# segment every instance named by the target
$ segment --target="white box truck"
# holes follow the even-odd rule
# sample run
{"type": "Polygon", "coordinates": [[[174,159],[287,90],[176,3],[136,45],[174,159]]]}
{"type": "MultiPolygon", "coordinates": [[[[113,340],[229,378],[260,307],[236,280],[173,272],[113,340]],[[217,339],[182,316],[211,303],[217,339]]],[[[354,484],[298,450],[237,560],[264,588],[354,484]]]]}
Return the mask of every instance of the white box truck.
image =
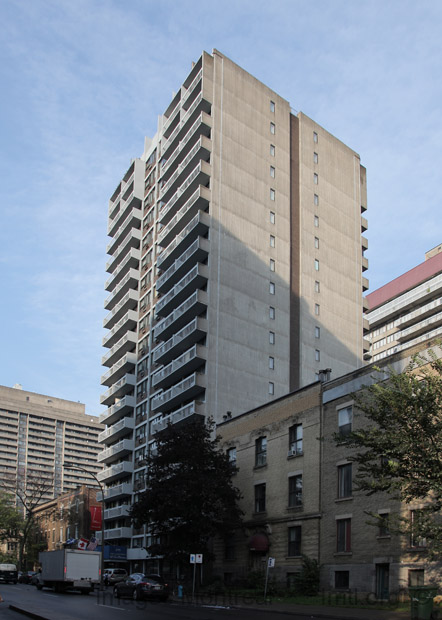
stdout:
{"type": "Polygon", "coordinates": [[[39,556],[39,560],[41,564],[41,572],[37,584],[37,588],[41,590],[44,586],[53,588],[58,592],[70,589],[75,589],[80,590],[82,594],[88,594],[94,589],[94,585],[100,583],[100,566],[101,556],[100,552],[84,550],[60,549],[60,550],[40,552],[39,556]]]}

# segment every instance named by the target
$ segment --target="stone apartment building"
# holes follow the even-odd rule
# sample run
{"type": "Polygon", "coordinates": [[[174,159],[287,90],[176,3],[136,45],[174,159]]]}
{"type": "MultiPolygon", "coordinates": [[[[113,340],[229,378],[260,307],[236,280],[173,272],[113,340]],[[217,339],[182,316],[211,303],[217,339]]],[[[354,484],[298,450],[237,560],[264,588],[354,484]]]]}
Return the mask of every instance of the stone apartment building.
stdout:
{"type": "MultiPolygon", "coordinates": [[[[422,503],[401,506],[383,493],[369,497],[354,490],[356,467],[349,459],[351,454],[345,445],[337,446],[332,435],[336,433],[345,433],[367,422],[354,406],[353,394],[372,381],[382,380],[385,376],[383,372],[374,373],[373,366],[367,366],[331,381],[317,382],[235,418],[227,420],[216,427],[223,446],[239,469],[233,482],[242,492],[241,506],[245,513],[245,532],[236,534],[231,540],[216,542],[214,572],[228,582],[240,579],[252,570],[265,569],[267,557],[275,557],[275,566],[271,571],[271,577],[289,586],[300,569],[303,555],[317,560],[321,567],[321,588],[327,591],[359,591],[382,600],[408,586],[425,584],[439,573],[440,564],[428,562],[424,541],[413,541],[390,533],[388,529],[389,514],[401,510],[408,512],[422,508],[422,503]],[[385,516],[378,523],[372,525],[368,512],[385,516]]],[[[420,345],[390,357],[389,364],[396,372],[403,372],[413,354],[424,351],[420,345]]]]}

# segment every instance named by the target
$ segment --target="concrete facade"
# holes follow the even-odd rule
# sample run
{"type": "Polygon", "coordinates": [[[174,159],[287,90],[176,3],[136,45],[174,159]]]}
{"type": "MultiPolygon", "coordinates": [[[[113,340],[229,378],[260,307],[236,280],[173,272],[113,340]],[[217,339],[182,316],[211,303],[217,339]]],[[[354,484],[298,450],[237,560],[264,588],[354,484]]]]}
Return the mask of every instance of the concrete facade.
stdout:
{"type": "MultiPolygon", "coordinates": [[[[109,253],[105,327],[109,330],[102,343],[108,350],[102,361],[107,368],[101,382],[108,388],[100,400],[109,408],[100,418],[106,426],[100,480],[107,486],[106,501],[112,509],[127,504],[144,485],[144,458],[159,429],[192,416],[213,416],[219,423],[228,412],[233,417],[314,381],[321,368],[330,367],[335,377],[361,365],[366,346],[362,316],[363,301],[366,239],[360,234],[368,225],[360,213],[366,209],[365,171],[357,154],[303,114],[293,115],[289,103],[216,50],[201,55],[159,121],[157,135],[146,140],[144,154],[132,162],[109,202],[109,253]]],[[[145,545],[145,534],[115,539],[115,544],[132,545],[133,560],[144,559],[139,548],[145,545]]],[[[129,524],[118,519],[105,524],[110,531],[129,524]]]]}
{"type": "Polygon", "coordinates": [[[370,351],[365,354],[365,358],[377,361],[436,337],[440,337],[442,333],[442,246],[439,245],[426,253],[424,262],[366,296],[368,306],[366,314],[369,324],[369,331],[366,338],[370,341],[370,351]]]}
{"type": "Polygon", "coordinates": [[[85,415],[85,406],[79,403],[26,391],[19,388],[0,387],[0,470],[3,481],[15,485],[17,480],[24,484],[28,475],[35,476],[39,474],[50,482],[42,501],[51,499],[76,488],[80,484],[91,484],[91,477],[78,470],[62,468],[64,461],[78,465],[96,475],[101,468],[96,459],[100,449],[98,436],[103,427],[95,417],[85,415]]]}

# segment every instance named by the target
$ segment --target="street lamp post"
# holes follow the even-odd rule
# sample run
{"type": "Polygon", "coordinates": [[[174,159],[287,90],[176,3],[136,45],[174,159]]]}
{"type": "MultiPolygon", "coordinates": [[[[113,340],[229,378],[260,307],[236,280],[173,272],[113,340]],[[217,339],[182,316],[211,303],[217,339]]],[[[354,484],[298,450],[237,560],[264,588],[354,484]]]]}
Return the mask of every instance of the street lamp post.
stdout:
{"type": "Polygon", "coordinates": [[[95,481],[99,487],[101,492],[101,513],[102,511],[101,520],[101,544],[100,567],[100,589],[103,589],[104,558],[104,508],[105,504],[104,499],[104,490],[102,485],[94,473],[91,472],[81,466],[75,464],[63,463],[63,468],[81,471],[91,476],[95,481]]]}

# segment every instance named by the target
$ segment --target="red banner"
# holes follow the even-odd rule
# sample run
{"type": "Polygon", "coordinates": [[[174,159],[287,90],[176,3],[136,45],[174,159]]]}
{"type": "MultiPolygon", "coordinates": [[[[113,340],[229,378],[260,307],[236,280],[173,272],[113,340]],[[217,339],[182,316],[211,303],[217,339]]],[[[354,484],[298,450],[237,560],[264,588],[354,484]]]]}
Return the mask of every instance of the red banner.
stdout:
{"type": "Polygon", "coordinates": [[[93,506],[90,508],[91,516],[91,530],[93,531],[97,531],[101,530],[102,524],[102,513],[101,506],[93,506]]]}

